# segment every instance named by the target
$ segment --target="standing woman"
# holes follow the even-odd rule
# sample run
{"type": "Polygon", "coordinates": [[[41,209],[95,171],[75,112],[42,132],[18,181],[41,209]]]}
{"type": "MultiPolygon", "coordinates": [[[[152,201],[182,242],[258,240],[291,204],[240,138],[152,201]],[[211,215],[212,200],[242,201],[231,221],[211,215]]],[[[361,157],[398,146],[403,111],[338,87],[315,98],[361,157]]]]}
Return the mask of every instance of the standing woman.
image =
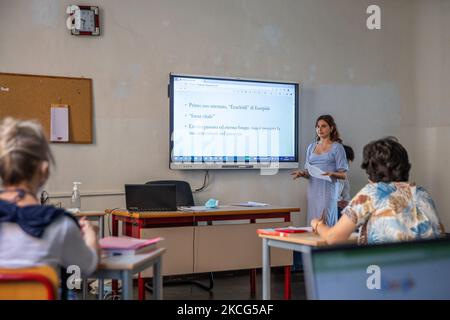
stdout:
{"type": "Polygon", "coordinates": [[[346,172],[348,169],[348,164],[340,136],[334,120],[331,115],[322,115],[316,119],[316,141],[308,146],[306,154],[305,169],[292,172],[294,179],[303,177],[309,180],[307,195],[308,202],[307,219],[308,226],[313,218],[322,219],[328,226],[332,226],[336,224],[338,217],[338,211],[337,204],[339,197],[339,184],[338,179],[346,179],[346,172]],[[325,172],[323,175],[331,177],[331,182],[311,176],[306,168],[310,165],[315,166],[325,172]]]}

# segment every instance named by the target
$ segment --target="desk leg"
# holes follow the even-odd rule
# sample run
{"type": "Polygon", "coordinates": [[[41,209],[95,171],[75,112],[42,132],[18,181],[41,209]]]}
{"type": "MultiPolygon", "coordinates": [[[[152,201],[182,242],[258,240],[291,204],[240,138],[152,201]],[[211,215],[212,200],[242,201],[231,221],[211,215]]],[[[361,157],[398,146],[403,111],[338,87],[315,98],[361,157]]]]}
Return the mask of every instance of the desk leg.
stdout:
{"type": "Polygon", "coordinates": [[[154,298],[156,300],[162,300],[163,298],[163,288],[162,284],[163,280],[162,275],[162,257],[160,256],[155,262],[153,268],[153,278],[154,298]]]}
{"type": "MultiPolygon", "coordinates": [[[[119,221],[115,215],[113,214],[111,214],[112,226],[112,236],[118,236],[118,227],[119,221]]],[[[118,284],[117,280],[112,280],[111,289],[112,287],[112,292],[113,294],[117,294],[118,292],[118,284]]]]}
{"type": "Polygon", "coordinates": [[[250,269],[250,292],[253,297],[256,293],[256,269],[250,269]]]}
{"type": "Polygon", "coordinates": [[[98,279],[98,284],[99,288],[98,286],[99,293],[98,300],[103,300],[104,294],[104,279],[102,278],[100,279],[98,279]]]}
{"type": "Polygon", "coordinates": [[[104,216],[100,216],[99,219],[99,234],[100,238],[104,238],[104,216]]]}
{"type": "Polygon", "coordinates": [[[111,214],[112,224],[112,236],[118,236],[118,221],[117,217],[113,214],[111,214]]]}
{"type": "Polygon", "coordinates": [[[88,284],[87,278],[83,278],[82,289],[82,296],[83,300],[86,300],[87,296],[88,284]]]}
{"type": "Polygon", "coordinates": [[[284,300],[290,300],[291,298],[291,267],[289,266],[285,266],[284,269],[285,284],[284,285],[284,300]]]}
{"type": "MultiPolygon", "coordinates": [[[[104,282],[103,277],[102,279],[98,279],[98,285],[99,295],[98,299],[101,300],[103,299],[104,295],[104,282]]],[[[100,216],[99,219],[99,234],[100,238],[104,238],[105,237],[104,230],[104,216],[100,216]]]]}
{"type": "Polygon", "coordinates": [[[268,245],[268,239],[264,238],[263,237],[262,248],[262,256],[263,260],[262,273],[262,295],[263,295],[262,299],[265,300],[270,300],[270,292],[271,290],[270,285],[271,287],[270,280],[271,276],[270,275],[271,272],[270,267],[270,248],[268,245]]]}
{"type": "Polygon", "coordinates": [[[141,275],[141,273],[139,273],[138,276],[138,299],[141,300],[145,300],[145,280],[141,275]]]}
{"type": "Polygon", "coordinates": [[[123,271],[122,274],[122,299],[125,300],[132,300],[133,298],[133,275],[131,271],[123,271]]]}
{"type": "MultiPolygon", "coordinates": [[[[141,231],[143,222],[141,219],[137,219],[127,224],[127,235],[135,238],[140,239],[141,237],[141,231]]],[[[138,299],[141,300],[145,300],[145,279],[143,278],[141,273],[139,273],[138,276],[138,299]]]]}

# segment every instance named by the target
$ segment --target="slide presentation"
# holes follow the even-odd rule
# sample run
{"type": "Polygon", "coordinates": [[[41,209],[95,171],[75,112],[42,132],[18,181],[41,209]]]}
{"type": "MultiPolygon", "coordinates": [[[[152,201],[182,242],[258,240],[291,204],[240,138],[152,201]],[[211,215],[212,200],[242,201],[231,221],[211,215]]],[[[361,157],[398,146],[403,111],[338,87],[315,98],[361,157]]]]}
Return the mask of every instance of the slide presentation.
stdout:
{"type": "Polygon", "coordinates": [[[287,161],[294,161],[296,148],[296,105],[297,85],[290,84],[221,79],[174,77],[173,82],[173,140],[172,161],[222,161],[226,162],[287,161]]]}

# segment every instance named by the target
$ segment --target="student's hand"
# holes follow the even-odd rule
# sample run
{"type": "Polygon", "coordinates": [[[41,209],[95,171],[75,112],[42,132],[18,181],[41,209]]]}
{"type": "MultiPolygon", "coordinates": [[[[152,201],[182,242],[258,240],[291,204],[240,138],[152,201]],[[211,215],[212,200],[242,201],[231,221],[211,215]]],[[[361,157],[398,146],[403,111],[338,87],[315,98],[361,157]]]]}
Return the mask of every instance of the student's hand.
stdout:
{"type": "Polygon", "coordinates": [[[79,223],[81,228],[82,233],[85,234],[87,231],[87,233],[94,232],[95,236],[97,234],[99,229],[98,226],[94,225],[89,221],[88,221],[86,217],[83,217],[79,219],[79,223]]]}
{"type": "Polygon", "coordinates": [[[87,245],[93,247],[97,248],[97,232],[98,228],[94,227],[85,217],[82,217],[79,221],[79,223],[83,237],[87,245]]]}
{"type": "Polygon", "coordinates": [[[344,200],[340,200],[339,202],[338,200],[338,207],[342,209],[346,207],[349,203],[349,202],[344,200]]]}
{"type": "Polygon", "coordinates": [[[305,178],[308,177],[308,172],[305,170],[297,170],[291,173],[291,176],[292,174],[294,180],[298,178],[303,177],[305,178]]]}
{"type": "Polygon", "coordinates": [[[316,232],[317,234],[317,227],[324,222],[323,221],[322,219],[313,218],[311,221],[311,226],[313,230],[313,232],[316,232]]]}

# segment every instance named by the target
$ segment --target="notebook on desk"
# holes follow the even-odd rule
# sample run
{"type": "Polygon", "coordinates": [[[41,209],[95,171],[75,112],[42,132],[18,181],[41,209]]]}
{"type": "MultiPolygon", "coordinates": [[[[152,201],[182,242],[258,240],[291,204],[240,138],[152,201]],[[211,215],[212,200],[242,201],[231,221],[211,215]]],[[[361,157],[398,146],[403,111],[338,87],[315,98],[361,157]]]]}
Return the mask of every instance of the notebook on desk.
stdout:
{"type": "Polygon", "coordinates": [[[102,251],[103,256],[130,255],[149,252],[155,249],[157,243],[164,239],[160,237],[149,239],[136,239],[136,238],[121,236],[123,237],[106,237],[99,240],[99,244],[102,251]]]}
{"type": "Polygon", "coordinates": [[[156,212],[165,211],[177,211],[176,200],[176,186],[173,184],[159,184],[155,185],[149,184],[125,184],[125,190],[126,206],[128,211],[135,212],[152,211],[156,212]]]}

